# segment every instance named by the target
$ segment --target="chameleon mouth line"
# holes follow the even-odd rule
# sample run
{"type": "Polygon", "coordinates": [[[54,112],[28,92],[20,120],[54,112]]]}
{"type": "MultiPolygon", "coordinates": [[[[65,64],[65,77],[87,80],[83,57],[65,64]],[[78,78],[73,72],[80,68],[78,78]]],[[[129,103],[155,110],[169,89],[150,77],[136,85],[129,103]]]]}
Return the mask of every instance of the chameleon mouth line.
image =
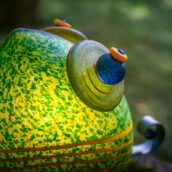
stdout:
{"type": "MultiPolygon", "coordinates": [[[[66,161],[58,163],[54,163],[38,164],[30,166],[21,167],[5,168],[0,168],[0,170],[29,170],[35,168],[43,168],[52,167],[56,167],[60,165],[60,166],[65,165],[73,165],[77,164],[92,163],[104,162],[111,161],[124,157],[131,154],[131,150],[128,151],[120,155],[113,156],[105,159],[103,158],[99,159],[87,160],[69,161],[68,162],[66,161]]],[[[126,163],[128,164],[129,162],[127,161],[126,163]]],[[[112,169],[114,167],[113,165],[112,169]]],[[[118,165],[120,164],[115,164],[118,165]]]]}
{"type": "Polygon", "coordinates": [[[30,152],[43,151],[56,150],[70,148],[80,146],[87,145],[100,144],[120,139],[129,134],[132,131],[133,125],[131,121],[130,124],[128,128],[120,133],[121,134],[111,136],[107,138],[98,140],[85,141],[77,143],[69,144],[65,145],[53,146],[48,147],[32,148],[25,148],[11,149],[13,150],[7,149],[0,149],[0,153],[9,153],[26,152],[30,152]]]}
{"type": "Polygon", "coordinates": [[[129,141],[121,146],[120,146],[113,148],[105,149],[89,150],[84,152],[72,153],[57,154],[48,156],[41,156],[33,157],[25,158],[9,159],[4,159],[0,158],[0,162],[17,162],[32,161],[36,160],[45,159],[43,160],[49,159],[68,156],[74,156],[85,155],[90,154],[105,153],[111,152],[118,151],[124,148],[125,148],[133,143],[133,139],[132,137],[129,141]]]}

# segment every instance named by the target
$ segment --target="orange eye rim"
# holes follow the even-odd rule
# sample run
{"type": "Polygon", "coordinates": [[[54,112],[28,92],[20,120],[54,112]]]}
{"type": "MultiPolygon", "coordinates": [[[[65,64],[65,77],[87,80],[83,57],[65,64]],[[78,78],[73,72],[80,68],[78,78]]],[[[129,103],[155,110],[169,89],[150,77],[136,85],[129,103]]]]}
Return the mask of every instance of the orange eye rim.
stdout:
{"type": "Polygon", "coordinates": [[[118,49],[114,47],[110,47],[109,49],[110,53],[114,59],[120,61],[120,62],[124,62],[128,61],[128,56],[125,54],[119,52],[119,49],[118,49]]]}
{"type": "Polygon", "coordinates": [[[54,19],[53,23],[57,26],[69,28],[73,28],[72,27],[70,24],[59,19],[54,19]]]}

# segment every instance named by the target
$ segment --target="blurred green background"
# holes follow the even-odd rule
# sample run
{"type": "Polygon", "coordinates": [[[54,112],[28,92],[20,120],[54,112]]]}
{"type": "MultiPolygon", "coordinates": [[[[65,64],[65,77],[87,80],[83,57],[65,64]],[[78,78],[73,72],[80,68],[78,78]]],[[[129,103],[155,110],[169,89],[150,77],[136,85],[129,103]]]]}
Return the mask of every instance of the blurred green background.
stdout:
{"type": "MultiPolygon", "coordinates": [[[[164,143],[161,146],[152,156],[165,161],[172,162],[172,79],[172,4],[172,0],[130,0],[126,1],[116,0],[53,0],[17,0],[13,1],[9,0],[0,0],[0,43],[4,40],[8,32],[17,27],[41,28],[53,25],[53,18],[65,18],[75,28],[87,35],[89,39],[98,41],[108,47],[114,46],[124,49],[130,59],[127,63],[127,75],[125,81],[125,94],[127,95],[133,116],[134,124],[136,125],[140,118],[146,114],[149,114],[155,117],[164,124],[166,131],[166,135],[164,143]]],[[[141,137],[140,138],[136,132],[138,139],[135,141],[140,141],[141,137]]],[[[148,164],[148,169],[151,169],[150,164],[148,164]]]]}

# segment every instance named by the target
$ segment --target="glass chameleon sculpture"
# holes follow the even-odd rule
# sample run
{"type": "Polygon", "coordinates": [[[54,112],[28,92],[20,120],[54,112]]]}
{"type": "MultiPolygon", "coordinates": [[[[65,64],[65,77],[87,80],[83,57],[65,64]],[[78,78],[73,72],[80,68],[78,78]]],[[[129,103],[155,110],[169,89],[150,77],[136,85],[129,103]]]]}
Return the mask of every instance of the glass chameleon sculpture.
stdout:
{"type": "Polygon", "coordinates": [[[127,56],[123,50],[112,47],[108,49],[103,45],[95,41],[89,40],[80,32],[71,28],[71,25],[61,20],[55,19],[56,26],[43,29],[43,31],[19,28],[13,31],[4,42],[0,48],[0,171],[71,171],[69,172],[78,171],[123,171],[131,161],[132,156],[148,153],[154,149],[162,142],[165,132],[163,126],[153,118],[149,116],[144,117],[139,123],[138,130],[148,139],[143,143],[133,146],[133,125],[129,108],[124,93],[125,62],[127,61],[127,56]]]}

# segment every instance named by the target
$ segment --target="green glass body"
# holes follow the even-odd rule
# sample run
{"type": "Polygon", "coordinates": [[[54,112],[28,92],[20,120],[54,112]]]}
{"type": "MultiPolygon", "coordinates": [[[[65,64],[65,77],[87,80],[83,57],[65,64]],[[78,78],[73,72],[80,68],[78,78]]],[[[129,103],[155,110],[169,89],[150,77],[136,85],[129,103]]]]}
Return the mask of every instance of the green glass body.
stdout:
{"type": "Polygon", "coordinates": [[[105,171],[120,171],[126,168],[131,161],[133,138],[133,129],[130,111],[125,96],[123,96],[118,105],[111,110],[105,111],[101,111],[95,110],[88,106],[77,96],[76,92],[71,85],[69,76],[67,74],[67,67],[66,63],[68,54],[73,44],[67,40],[49,33],[43,31],[24,29],[17,29],[11,33],[3,44],[0,49],[0,129],[0,171],[20,170],[39,171],[105,171]]]}

